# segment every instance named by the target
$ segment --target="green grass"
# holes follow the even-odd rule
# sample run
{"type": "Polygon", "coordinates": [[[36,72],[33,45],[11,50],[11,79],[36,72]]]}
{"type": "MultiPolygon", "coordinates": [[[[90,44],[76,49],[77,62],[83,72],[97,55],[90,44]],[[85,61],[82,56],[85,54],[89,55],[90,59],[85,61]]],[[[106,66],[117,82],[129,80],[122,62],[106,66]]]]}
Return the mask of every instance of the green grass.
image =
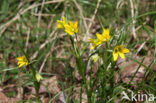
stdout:
{"type": "MultiPolygon", "coordinates": [[[[131,90],[136,93],[142,91],[156,95],[155,80],[156,74],[153,70],[156,59],[156,10],[156,0],[133,0],[134,12],[134,17],[131,16],[131,7],[130,0],[125,1],[123,0],[101,0],[99,7],[97,5],[99,0],[52,0],[56,2],[52,2],[49,0],[1,0],[0,3],[0,74],[1,72],[0,81],[0,85],[2,86],[14,84],[16,88],[24,88],[30,86],[34,86],[30,69],[34,67],[37,72],[43,67],[41,73],[44,79],[48,79],[56,74],[59,78],[59,83],[62,91],[55,95],[53,95],[49,92],[50,103],[55,100],[63,92],[67,103],[82,103],[83,98],[82,95],[84,92],[87,96],[87,103],[116,103],[117,99],[121,99],[121,92],[131,90]],[[139,64],[137,70],[141,67],[145,67],[145,74],[141,83],[137,83],[137,88],[134,89],[132,82],[126,83],[120,81],[116,83],[114,79],[115,73],[119,73],[122,69],[117,67],[117,63],[113,61],[113,57],[112,52],[115,46],[119,45],[124,44],[131,52],[125,56],[132,62],[139,64]],[[100,30],[96,30],[96,32],[102,33],[102,28],[110,27],[111,40],[94,50],[90,50],[90,44],[88,41],[89,38],[94,38],[97,36],[91,32],[100,24],[100,30]],[[56,28],[58,19],[59,21],[64,15],[68,20],[77,21],[79,22],[79,31],[77,35],[78,41],[75,40],[75,36],[71,37],[62,30],[56,28]],[[17,62],[16,58],[25,54],[32,63],[28,67],[20,69],[17,68],[17,62]],[[91,56],[97,52],[100,57],[97,64],[91,60],[91,56]],[[152,59],[148,65],[143,62],[148,57],[148,53],[152,51],[153,50],[155,51],[150,55],[152,59]],[[75,93],[74,89],[80,87],[79,99],[74,98],[75,93]],[[135,22],[136,38],[132,37],[133,19],[135,22]],[[145,41],[146,43],[140,51],[139,54],[136,46],[142,45],[145,41]],[[98,69],[96,75],[93,75],[92,69],[95,69],[95,65],[98,69]],[[77,80],[76,75],[77,70],[81,76],[81,80],[77,80]],[[97,12],[93,21],[91,21],[93,15],[96,8],[97,8],[97,12]],[[141,62],[135,58],[136,52],[141,59],[141,62]],[[143,39],[144,33],[148,36],[143,39]],[[88,29],[91,22],[93,26],[88,29]],[[146,78],[150,73],[150,76],[148,80],[146,78]]],[[[16,97],[17,94],[13,91],[4,93],[10,97],[16,97]]],[[[29,100],[25,99],[24,101],[36,101],[36,99],[29,100]]],[[[137,73],[137,71],[134,76],[132,76],[131,81],[132,81],[137,73]]],[[[125,103],[126,101],[122,99],[121,103],[125,103]]],[[[127,101],[127,103],[131,103],[131,101],[127,101]]]]}

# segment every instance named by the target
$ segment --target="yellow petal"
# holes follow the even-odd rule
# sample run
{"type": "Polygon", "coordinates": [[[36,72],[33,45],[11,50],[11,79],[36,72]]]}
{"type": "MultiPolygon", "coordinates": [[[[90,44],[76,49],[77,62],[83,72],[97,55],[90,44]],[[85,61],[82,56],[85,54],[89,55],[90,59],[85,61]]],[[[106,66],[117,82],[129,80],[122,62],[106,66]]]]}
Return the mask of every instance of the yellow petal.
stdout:
{"type": "Polygon", "coordinates": [[[76,34],[78,32],[78,28],[77,27],[74,31],[76,34]]]}
{"type": "Polygon", "coordinates": [[[64,28],[64,27],[62,24],[58,24],[57,27],[59,29],[64,28]]]}
{"type": "Polygon", "coordinates": [[[65,32],[69,34],[69,35],[73,35],[75,33],[71,31],[72,30],[66,29],[65,28],[65,32]]]}
{"type": "Polygon", "coordinates": [[[21,61],[18,61],[17,65],[18,64],[19,65],[25,62],[21,61]]]}
{"type": "Polygon", "coordinates": [[[123,50],[122,48],[122,53],[129,53],[130,52],[129,49],[124,48],[123,50]]]}
{"type": "Polygon", "coordinates": [[[72,27],[74,27],[74,25],[72,21],[69,21],[69,25],[72,27]]]}
{"type": "Polygon", "coordinates": [[[90,43],[93,43],[94,41],[94,39],[90,38],[88,39],[90,43]]]}
{"type": "Polygon", "coordinates": [[[22,59],[24,58],[20,57],[15,58],[20,61],[20,60],[24,60],[22,59]]]}
{"type": "Polygon", "coordinates": [[[118,53],[115,53],[113,50],[113,55],[114,61],[116,61],[118,57],[118,53]]]}
{"type": "Polygon", "coordinates": [[[57,27],[58,28],[64,28],[63,22],[59,20],[57,20],[57,24],[58,22],[57,27]]]}
{"type": "Polygon", "coordinates": [[[104,29],[102,34],[106,39],[106,41],[110,40],[111,36],[110,37],[109,33],[110,35],[109,28],[105,29],[104,29]]]}
{"type": "Polygon", "coordinates": [[[90,49],[92,50],[96,47],[93,46],[92,45],[90,49]]]}
{"type": "Polygon", "coordinates": [[[97,38],[100,40],[104,39],[103,38],[101,34],[97,33],[96,34],[97,38]]]}
{"type": "Polygon", "coordinates": [[[123,53],[119,52],[120,57],[123,59],[125,59],[125,57],[123,53]]]}
{"type": "Polygon", "coordinates": [[[106,39],[109,40],[111,39],[111,36],[109,35],[107,35],[106,39]]]}
{"type": "Polygon", "coordinates": [[[67,18],[63,17],[62,19],[64,23],[67,23],[67,18]]]}
{"type": "Polygon", "coordinates": [[[107,33],[105,34],[110,34],[110,31],[108,27],[105,31],[107,33]]]}
{"type": "Polygon", "coordinates": [[[105,29],[104,29],[102,34],[105,35],[109,35],[109,28],[105,29]]]}
{"type": "Polygon", "coordinates": [[[19,66],[19,68],[23,66],[24,64],[25,63],[21,63],[19,66]]]}
{"type": "Polygon", "coordinates": [[[75,30],[78,26],[78,21],[76,21],[74,25],[75,30]]]}

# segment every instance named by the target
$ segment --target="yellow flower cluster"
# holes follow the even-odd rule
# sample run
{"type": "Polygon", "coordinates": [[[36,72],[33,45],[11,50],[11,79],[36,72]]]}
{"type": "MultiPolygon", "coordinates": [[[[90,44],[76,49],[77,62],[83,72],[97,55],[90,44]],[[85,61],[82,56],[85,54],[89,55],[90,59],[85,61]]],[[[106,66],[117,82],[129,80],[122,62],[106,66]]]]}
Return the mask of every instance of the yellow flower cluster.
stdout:
{"type": "MultiPolygon", "coordinates": [[[[70,35],[72,35],[78,32],[78,23],[77,21],[74,23],[71,21],[70,20],[68,24],[67,18],[63,17],[62,20],[57,20],[57,28],[60,28],[66,30],[64,31],[70,35]]],[[[111,39],[110,32],[109,28],[105,29],[103,29],[103,33],[102,34],[96,33],[96,37],[98,38],[95,39],[91,38],[90,37],[89,42],[92,44],[91,49],[94,49],[105,42],[109,41],[111,39]]],[[[114,61],[116,61],[118,57],[118,55],[123,59],[125,58],[124,53],[128,53],[131,52],[127,49],[123,47],[125,46],[121,45],[118,45],[120,46],[116,46],[113,51],[113,57],[114,61]]],[[[92,56],[93,61],[95,62],[97,61],[99,57],[98,55],[93,55],[95,56],[92,56]]]]}
{"type": "Polygon", "coordinates": [[[67,19],[68,18],[63,17],[62,20],[57,20],[57,24],[58,22],[57,27],[57,28],[64,29],[66,33],[69,33],[67,34],[72,35],[78,32],[78,21],[77,21],[74,23],[71,21],[70,20],[68,24],[67,19]]]}
{"type": "Polygon", "coordinates": [[[103,33],[102,34],[96,33],[97,39],[94,39],[90,38],[89,40],[91,44],[92,42],[92,46],[91,49],[94,49],[101,44],[103,44],[105,42],[109,41],[111,37],[109,34],[109,29],[103,29],[103,33]]]}

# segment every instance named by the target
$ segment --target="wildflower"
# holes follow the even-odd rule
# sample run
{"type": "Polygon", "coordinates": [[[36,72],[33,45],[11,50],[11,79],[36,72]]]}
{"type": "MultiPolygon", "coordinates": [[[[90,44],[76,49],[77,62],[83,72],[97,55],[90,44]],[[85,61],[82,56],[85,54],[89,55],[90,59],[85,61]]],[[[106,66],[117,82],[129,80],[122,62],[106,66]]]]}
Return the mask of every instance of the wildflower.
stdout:
{"type": "Polygon", "coordinates": [[[98,54],[94,54],[91,58],[95,63],[99,58],[98,54]]]}
{"type": "Polygon", "coordinates": [[[125,46],[122,45],[118,45],[120,46],[116,46],[114,49],[113,54],[114,61],[116,61],[118,57],[118,54],[123,60],[125,57],[124,53],[129,53],[130,52],[129,49],[123,47],[125,46]]]}
{"type": "Polygon", "coordinates": [[[109,29],[103,29],[103,33],[102,34],[96,33],[97,39],[89,39],[89,42],[93,44],[92,45],[91,49],[93,49],[97,47],[99,45],[110,40],[111,36],[109,34],[109,29]]]}
{"type": "Polygon", "coordinates": [[[57,24],[58,22],[57,27],[58,28],[63,29],[65,27],[63,26],[67,24],[67,18],[63,17],[62,20],[61,22],[61,20],[57,20],[57,24]]]}
{"type": "Polygon", "coordinates": [[[92,45],[91,49],[93,49],[97,47],[99,44],[100,46],[100,41],[97,39],[91,39],[90,37],[89,42],[93,44],[92,45]]]}
{"type": "Polygon", "coordinates": [[[19,68],[23,66],[27,66],[28,65],[28,61],[26,57],[27,56],[23,56],[21,57],[17,57],[18,63],[17,63],[19,66],[19,68]]]}
{"type": "Polygon", "coordinates": [[[37,82],[41,82],[39,81],[43,79],[43,77],[38,73],[36,73],[36,78],[37,82]]]}
{"type": "Polygon", "coordinates": [[[76,20],[75,24],[71,21],[69,21],[69,24],[64,25],[65,28],[65,32],[69,34],[69,35],[73,35],[73,34],[78,32],[78,22],[76,20]]]}
{"type": "Polygon", "coordinates": [[[103,29],[103,33],[102,34],[96,33],[97,38],[98,38],[102,45],[103,42],[106,42],[110,40],[111,36],[109,34],[109,29],[103,29]]]}

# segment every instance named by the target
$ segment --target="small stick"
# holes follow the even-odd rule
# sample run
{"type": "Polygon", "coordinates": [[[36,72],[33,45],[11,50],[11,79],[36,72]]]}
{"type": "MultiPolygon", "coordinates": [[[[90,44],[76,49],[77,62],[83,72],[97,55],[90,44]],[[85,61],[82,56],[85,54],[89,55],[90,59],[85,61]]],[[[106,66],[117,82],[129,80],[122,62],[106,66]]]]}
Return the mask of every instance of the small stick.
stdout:
{"type": "Polygon", "coordinates": [[[136,37],[136,33],[135,30],[136,32],[135,27],[135,23],[136,21],[134,19],[134,7],[133,2],[134,1],[130,0],[131,11],[132,21],[133,19],[132,24],[133,22],[132,29],[132,34],[135,39],[136,37]]]}

